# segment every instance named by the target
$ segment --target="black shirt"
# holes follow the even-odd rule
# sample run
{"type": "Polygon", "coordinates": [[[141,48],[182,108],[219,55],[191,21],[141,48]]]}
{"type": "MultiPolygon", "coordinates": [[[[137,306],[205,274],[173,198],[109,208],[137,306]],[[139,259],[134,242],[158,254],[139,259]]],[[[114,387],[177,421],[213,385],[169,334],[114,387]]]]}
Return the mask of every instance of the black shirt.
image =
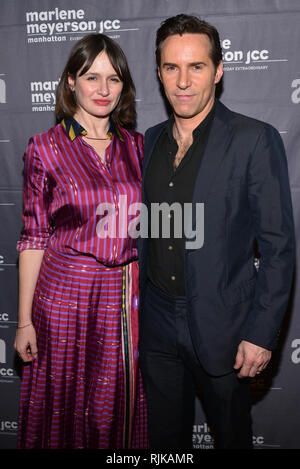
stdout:
{"type": "Polygon", "coordinates": [[[195,181],[206,144],[214,115],[214,105],[212,110],[193,132],[193,142],[175,171],[173,167],[174,159],[178,149],[177,143],[173,136],[174,116],[171,117],[156,144],[146,172],[145,185],[145,191],[148,204],[149,232],[148,247],[148,278],[156,287],[172,296],[185,296],[184,267],[184,256],[185,240],[183,223],[184,219],[183,203],[192,203],[193,192],[195,181]],[[182,214],[182,223],[172,209],[160,212],[159,218],[153,215],[158,213],[158,205],[164,202],[170,205],[174,203],[180,204],[180,210],[182,214]],[[163,221],[170,221],[170,235],[162,230],[163,221]],[[175,217],[177,221],[174,226],[175,217]]]}

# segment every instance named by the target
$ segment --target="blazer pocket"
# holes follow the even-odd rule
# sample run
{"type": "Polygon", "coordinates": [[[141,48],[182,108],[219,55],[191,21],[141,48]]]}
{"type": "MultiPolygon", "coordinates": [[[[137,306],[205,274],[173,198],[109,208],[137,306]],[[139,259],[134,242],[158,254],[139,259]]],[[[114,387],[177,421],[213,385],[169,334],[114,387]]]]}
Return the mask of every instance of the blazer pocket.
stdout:
{"type": "Polygon", "coordinates": [[[223,302],[226,307],[232,307],[236,305],[253,297],[254,296],[256,281],[256,276],[255,276],[237,285],[228,288],[221,291],[221,295],[223,302]]]}

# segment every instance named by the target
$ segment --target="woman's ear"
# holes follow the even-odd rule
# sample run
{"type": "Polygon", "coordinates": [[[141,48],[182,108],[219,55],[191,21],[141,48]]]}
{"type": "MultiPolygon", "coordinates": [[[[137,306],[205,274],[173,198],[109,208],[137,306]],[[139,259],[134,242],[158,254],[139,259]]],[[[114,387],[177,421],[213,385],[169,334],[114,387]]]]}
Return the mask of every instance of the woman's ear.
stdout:
{"type": "Polygon", "coordinates": [[[71,91],[74,91],[75,85],[75,81],[73,77],[69,74],[68,77],[68,83],[70,87],[71,91]]]}

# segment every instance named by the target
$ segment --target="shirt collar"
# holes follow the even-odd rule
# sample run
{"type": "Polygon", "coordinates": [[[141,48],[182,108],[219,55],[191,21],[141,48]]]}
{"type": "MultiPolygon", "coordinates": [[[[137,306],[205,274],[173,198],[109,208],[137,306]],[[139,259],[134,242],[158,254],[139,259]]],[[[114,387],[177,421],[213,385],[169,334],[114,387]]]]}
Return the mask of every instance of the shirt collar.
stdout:
{"type": "MultiPolygon", "coordinates": [[[[88,133],[87,132],[79,123],[74,117],[70,117],[68,118],[64,118],[61,122],[61,123],[65,130],[71,140],[71,141],[75,140],[78,135],[85,135],[88,133]]],[[[112,119],[109,120],[110,124],[108,134],[107,134],[110,140],[111,139],[113,135],[114,136],[122,141],[123,141],[123,138],[119,129],[112,119]]]]}
{"type": "MultiPolygon", "coordinates": [[[[207,126],[212,122],[215,112],[215,102],[213,106],[213,107],[205,118],[193,131],[193,136],[195,137],[199,137],[204,131],[207,126]]],[[[175,121],[173,113],[169,119],[166,127],[165,128],[165,132],[167,132],[167,134],[171,141],[174,140],[173,133],[173,126],[175,121]]]]}

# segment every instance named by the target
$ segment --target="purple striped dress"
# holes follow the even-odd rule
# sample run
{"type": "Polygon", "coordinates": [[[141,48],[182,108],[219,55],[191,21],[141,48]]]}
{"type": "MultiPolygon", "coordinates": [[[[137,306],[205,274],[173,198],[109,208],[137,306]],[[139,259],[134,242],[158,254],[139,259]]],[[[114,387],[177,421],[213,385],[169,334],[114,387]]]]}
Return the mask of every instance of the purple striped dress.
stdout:
{"type": "Polygon", "coordinates": [[[127,227],[137,219],[137,212],[130,214],[129,206],[140,203],[141,168],[143,135],[115,126],[111,121],[110,136],[111,142],[105,153],[105,164],[94,149],[81,138],[87,132],[73,119],[69,119],[43,133],[32,137],[24,157],[24,227],[16,249],[41,249],[45,251],[33,299],[32,318],[37,334],[38,357],[32,363],[24,365],[21,384],[18,443],[19,448],[148,448],[146,405],[138,363],[138,272],[136,239],[128,234],[127,227]]]}

